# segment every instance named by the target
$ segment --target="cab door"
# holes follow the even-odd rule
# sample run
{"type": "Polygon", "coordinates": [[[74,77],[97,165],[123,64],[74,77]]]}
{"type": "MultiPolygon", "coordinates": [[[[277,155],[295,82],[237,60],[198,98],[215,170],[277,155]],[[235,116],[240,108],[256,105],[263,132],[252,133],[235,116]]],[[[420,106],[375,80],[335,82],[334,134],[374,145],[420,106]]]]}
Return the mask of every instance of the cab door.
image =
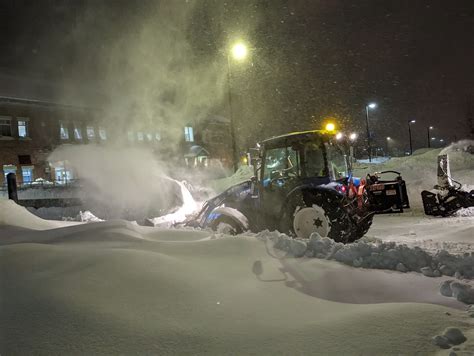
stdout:
{"type": "Polygon", "coordinates": [[[300,156],[299,151],[289,145],[284,147],[270,148],[265,152],[262,163],[263,169],[262,173],[261,194],[261,215],[264,215],[267,223],[273,222],[277,225],[286,196],[294,186],[301,173],[300,156]]]}

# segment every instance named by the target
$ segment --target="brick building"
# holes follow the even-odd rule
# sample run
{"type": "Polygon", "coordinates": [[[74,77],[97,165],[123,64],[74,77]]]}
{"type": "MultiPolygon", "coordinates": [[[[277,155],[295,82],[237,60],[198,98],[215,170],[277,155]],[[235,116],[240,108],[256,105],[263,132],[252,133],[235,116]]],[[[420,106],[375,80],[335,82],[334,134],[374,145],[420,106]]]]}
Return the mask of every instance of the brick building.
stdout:
{"type": "MultiPolygon", "coordinates": [[[[46,181],[64,184],[80,176],[80,172],[75,172],[68,166],[67,161],[49,162],[47,157],[57,147],[64,144],[86,144],[90,143],[103,144],[112,141],[118,142],[122,145],[146,145],[162,156],[167,155],[175,160],[191,167],[206,165],[217,160],[224,165],[230,166],[232,161],[230,130],[229,121],[221,117],[212,117],[183,127],[180,142],[171,142],[167,136],[166,131],[159,127],[134,126],[133,114],[128,113],[129,121],[119,120],[126,127],[114,127],[113,120],[103,121],[104,112],[100,109],[49,100],[47,96],[54,97],[54,90],[45,90],[51,88],[42,81],[40,86],[29,80],[19,84],[15,77],[14,85],[0,87],[0,169],[3,176],[11,172],[16,173],[18,184],[30,184],[40,178],[46,181]],[[35,95],[30,92],[41,93],[42,96],[35,95]],[[29,88],[31,92],[24,91],[24,88],[29,88]],[[196,146],[204,148],[198,150],[196,146]],[[5,88],[11,88],[5,92],[5,88]]],[[[3,83],[7,82],[4,77],[0,74],[3,83]]]]}

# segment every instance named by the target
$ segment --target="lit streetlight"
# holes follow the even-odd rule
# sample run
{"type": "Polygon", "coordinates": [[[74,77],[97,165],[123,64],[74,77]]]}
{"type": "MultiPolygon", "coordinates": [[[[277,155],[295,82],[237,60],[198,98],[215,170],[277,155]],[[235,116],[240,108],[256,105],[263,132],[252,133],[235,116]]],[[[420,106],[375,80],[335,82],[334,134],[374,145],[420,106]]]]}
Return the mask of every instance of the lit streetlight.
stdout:
{"type": "Polygon", "coordinates": [[[232,102],[231,79],[231,58],[236,61],[243,61],[247,58],[248,52],[247,46],[242,42],[236,42],[230,49],[227,54],[227,58],[228,96],[230,122],[232,149],[233,152],[232,157],[233,168],[235,172],[238,168],[239,156],[237,152],[235,133],[235,127],[234,123],[232,102]]]}
{"type": "Polygon", "coordinates": [[[350,145],[350,153],[349,153],[351,165],[353,163],[355,159],[354,158],[354,143],[356,140],[358,136],[357,133],[352,133],[349,135],[350,145]]]}
{"type": "Polygon", "coordinates": [[[428,126],[427,129],[427,136],[428,144],[428,148],[431,148],[430,137],[430,131],[434,129],[434,127],[432,126],[428,126]]]}
{"type": "Polygon", "coordinates": [[[367,140],[367,147],[369,158],[369,162],[371,162],[372,155],[371,154],[371,142],[369,124],[369,107],[370,109],[374,109],[378,106],[377,105],[376,103],[370,103],[366,105],[366,120],[367,140]]]}
{"type": "Polygon", "coordinates": [[[417,121],[415,120],[409,120],[408,123],[409,138],[410,148],[410,155],[414,154],[413,153],[412,141],[411,128],[411,124],[413,124],[417,121]]]}
{"type": "Polygon", "coordinates": [[[231,50],[233,58],[240,61],[240,60],[244,60],[247,56],[248,51],[247,46],[243,43],[239,42],[239,43],[234,44],[231,50]]]}
{"type": "Polygon", "coordinates": [[[388,157],[389,154],[389,145],[392,140],[391,137],[386,137],[386,151],[388,157]]]}

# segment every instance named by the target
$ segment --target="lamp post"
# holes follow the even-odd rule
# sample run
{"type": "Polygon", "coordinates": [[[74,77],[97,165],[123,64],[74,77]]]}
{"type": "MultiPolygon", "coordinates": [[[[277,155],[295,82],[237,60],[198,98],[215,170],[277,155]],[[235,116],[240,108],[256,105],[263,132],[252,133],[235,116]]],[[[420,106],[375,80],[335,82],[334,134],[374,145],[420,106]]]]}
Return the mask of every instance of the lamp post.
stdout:
{"type": "Polygon", "coordinates": [[[427,136],[428,148],[431,148],[430,131],[433,130],[433,126],[428,126],[427,129],[427,136]]]}
{"type": "Polygon", "coordinates": [[[371,142],[369,124],[369,107],[370,109],[374,109],[378,106],[377,105],[376,103],[370,103],[366,105],[366,120],[367,140],[367,147],[369,159],[369,163],[370,162],[372,161],[371,146],[371,142]]]}
{"type": "Polygon", "coordinates": [[[410,155],[414,154],[413,153],[412,141],[411,128],[411,124],[415,123],[417,121],[415,120],[409,120],[408,123],[409,138],[410,150],[410,155]]]}
{"type": "Polygon", "coordinates": [[[232,162],[234,173],[238,167],[238,163],[239,159],[236,144],[235,132],[235,128],[233,114],[232,98],[231,83],[231,58],[237,61],[243,61],[247,57],[248,51],[247,47],[244,43],[238,42],[233,45],[230,50],[227,54],[227,71],[228,93],[229,114],[230,118],[231,139],[232,147],[232,162]]]}
{"type": "Polygon", "coordinates": [[[386,137],[386,155],[389,156],[389,144],[391,141],[392,140],[391,137],[386,137]]]}
{"type": "Polygon", "coordinates": [[[351,164],[355,161],[354,148],[354,144],[356,140],[358,135],[356,133],[352,133],[349,135],[350,145],[350,160],[351,164]]]}

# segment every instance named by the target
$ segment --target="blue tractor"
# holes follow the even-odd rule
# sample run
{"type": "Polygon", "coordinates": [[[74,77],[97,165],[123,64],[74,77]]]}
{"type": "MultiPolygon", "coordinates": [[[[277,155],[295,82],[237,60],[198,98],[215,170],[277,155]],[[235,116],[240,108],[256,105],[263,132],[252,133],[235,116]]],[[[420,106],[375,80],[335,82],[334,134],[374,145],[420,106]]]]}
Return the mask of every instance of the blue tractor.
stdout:
{"type": "Polygon", "coordinates": [[[398,172],[393,171],[370,175],[363,179],[353,177],[351,173],[351,164],[346,153],[347,144],[332,132],[321,130],[292,133],[268,139],[258,143],[252,162],[254,169],[254,176],[249,180],[234,186],[206,202],[200,212],[187,225],[237,234],[246,231],[276,230],[300,238],[309,238],[312,233],[331,238],[338,242],[349,243],[361,238],[368,230],[376,213],[403,212],[409,205],[405,183],[398,172]],[[381,180],[381,175],[390,174],[396,175],[393,179],[381,180]]]}

